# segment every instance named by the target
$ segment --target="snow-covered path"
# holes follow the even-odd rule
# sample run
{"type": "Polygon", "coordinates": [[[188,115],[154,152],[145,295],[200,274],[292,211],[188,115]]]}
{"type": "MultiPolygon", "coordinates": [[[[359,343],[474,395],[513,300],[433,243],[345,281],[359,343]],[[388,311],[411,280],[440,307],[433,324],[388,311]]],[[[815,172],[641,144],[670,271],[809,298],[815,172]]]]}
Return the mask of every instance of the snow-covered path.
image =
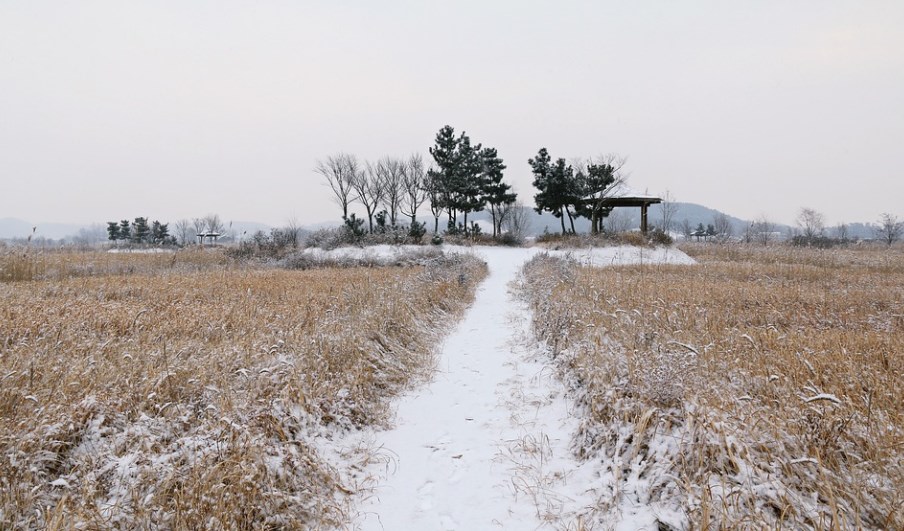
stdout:
{"type": "MultiPolygon", "coordinates": [[[[590,464],[582,465],[570,456],[569,444],[578,422],[570,413],[560,385],[537,354],[536,343],[529,339],[529,309],[510,292],[509,284],[537,249],[483,248],[476,252],[489,264],[489,276],[478,289],[475,302],[442,345],[435,381],[406,395],[399,402],[394,429],[377,433],[374,445],[392,457],[389,466],[372,468],[378,480],[374,491],[359,504],[355,528],[365,531],[524,529],[577,529],[576,515],[593,500],[599,477],[590,464]]],[[[637,251],[612,247],[576,258],[600,264],[638,262],[637,251]]],[[[656,261],[671,261],[667,253],[656,261]]]]}
{"type": "MultiPolygon", "coordinates": [[[[566,454],[570,430],[561,423],[568,418],[564,399],[556,399],[543,365],[523,360],[527,334],[526,309],[510,294],[508,285],[533,252],[528,249],[489,249],[480,251],[489,264],[489,275],[479,289],[473,305],[442,347],[437,375],[430,385],[404,397],[398,407],[396,428],[381,434],[379,444],[395,457],[387,478],[360,508],[360,528],[364,530],[439,529],[536,529],[540,524],[534,498],[540,486],[539,461],[549,459],[554,451],[566,454]]],[[[568,458],[567,468],[560,475],[577,465],[568,458]]]]}

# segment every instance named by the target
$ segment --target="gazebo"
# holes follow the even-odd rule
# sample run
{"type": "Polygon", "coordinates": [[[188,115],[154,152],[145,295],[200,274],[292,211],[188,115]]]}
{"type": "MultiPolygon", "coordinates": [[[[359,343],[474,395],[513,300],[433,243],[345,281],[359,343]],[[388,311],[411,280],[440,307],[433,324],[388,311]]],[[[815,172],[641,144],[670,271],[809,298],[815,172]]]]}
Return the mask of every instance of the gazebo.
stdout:
{"type": "Polygon", "coordinates": [[[620,187],[610,192],[605,193],[601,196],[593,196],[585,198],[584,201],[592,210],[594,214],[593,218],[594,230],[598,230],[599,217],[598,215],[601,211],[617,207],[639,207],[641,210],[641,232],[646,235],[648,230],[647,212],[650,205],[655,204],[662,203],[662,198],[644,193],[640,193],[626,187],[620,187]]]}
{"type": "Polygon", "coordinates": [[[196,235],[199,241],[199,243],[202,247],[206,238],[210,244],[215,244],[217,240],[221,235],[220,233],[216,232],[207,231],[205,232],[201,232],[196,235]]]}

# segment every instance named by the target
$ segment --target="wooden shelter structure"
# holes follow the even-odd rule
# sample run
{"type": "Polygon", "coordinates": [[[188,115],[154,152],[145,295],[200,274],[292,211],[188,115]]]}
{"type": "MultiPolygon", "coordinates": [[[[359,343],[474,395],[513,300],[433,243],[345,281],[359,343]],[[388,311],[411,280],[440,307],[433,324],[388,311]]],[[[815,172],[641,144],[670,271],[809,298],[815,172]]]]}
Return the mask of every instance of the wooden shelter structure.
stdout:
{"type": "Polygon", "coordinates": [[[196,234],[200,245],[204,246],[204,240],[207,239],[209,244],[215,244],[217,240],[221,235],[220,233],[207,231],[208,232],[203,232],[196,234]]]}
{"type": "Polygon", "coordinates": [[[611,192],[611,195],[604,195],[601,197],[589,197],[584,199],[585,204],[595,212],[618,207],[639,207],[641,210],[641,221],[640,228],[642,233],[646,235],[648,231],[648,207],[653,204],[662,203],[662,198],[651,195],[639,193],[627,188],[620,188],[611,192]]]}

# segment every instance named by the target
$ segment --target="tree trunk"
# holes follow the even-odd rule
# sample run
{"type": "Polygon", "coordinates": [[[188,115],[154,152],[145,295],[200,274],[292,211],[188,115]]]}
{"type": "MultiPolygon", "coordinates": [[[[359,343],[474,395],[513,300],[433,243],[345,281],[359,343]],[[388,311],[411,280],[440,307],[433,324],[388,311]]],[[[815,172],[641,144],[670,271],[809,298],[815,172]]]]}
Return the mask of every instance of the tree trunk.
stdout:
{"type": "Polygon", "coordinates": [[[559,209],[560,216],[559,216],[561,224],[562,232],[563,235],[567,234],[565,226],[565,221],[564,217],[565,217],[564,213],[562,212],[562,208],[559,209]]]}

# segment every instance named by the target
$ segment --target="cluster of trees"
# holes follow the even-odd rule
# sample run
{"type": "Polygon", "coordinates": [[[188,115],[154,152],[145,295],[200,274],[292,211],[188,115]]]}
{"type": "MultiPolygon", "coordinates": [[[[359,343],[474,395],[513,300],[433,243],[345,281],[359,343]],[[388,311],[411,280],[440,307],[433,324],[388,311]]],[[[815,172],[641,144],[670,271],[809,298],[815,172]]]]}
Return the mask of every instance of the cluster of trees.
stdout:
{"type": "Polygon", "coordinates": [[[424,234],[424,225],[417,221],[417,212],[427,203],[434,220],[434,233],[439,233],[439,218],[445,214],[448,219],[448,232],[470,234],[480,231],[475,225],[468,226],[468,214],[489,208],[493,222],[494,237],[500,233],[502,225],[516,201],[516,194],[512,192],[511,186],[503,182],[503,172],[506,168],[496,149],[472,143],[466,132],[456,135],[452,127],[447,125],[440,129],[430,150],[434,162],[427,168],[422,157],[416,153],[407,158],[384,157],[377,161],[360,163],[354,155],[339,153],[317,162],[313,170],[323,176],[342,210],[342,218],[352,231],[363,230],[364,219],[360,220],[348,211],[353,203],[360,203],[366,214],[367,232],[371,233],[398,228],[402,216],[409,219],[408,231],[413,235],[424,234]]]}
{"type": "MultiPolygon", "coordinates": [[[[805,207],[800,210],[797,219],[797,229],[791,236],[792,243],[796,245],[815,246],[829,246],[839,243],[844,243],[850,240],[848,226],[842,222],[835,229],[835,237],[829,237],[827,233],[824,215],[814,209],[805,207]]],[[[877,224],[873,226],[873,232],[876,239],[890,246],[901,239],[904,229],[904,223],[895,216],[889,213],[882,213],[877,224]]]]}
{"type": "Polygon", "coordinates": [[[537,213],[548,211],[561,221],[562,234],[566,234],[568,230],[565,224],[566,217],[570,225],[570,232],[575,233],[574,222],[575,217],[585,217],[591,219],[591,232],[595,234],[600,232],[602,221],[612,211],[611,207],[605,206],[605,200],[622,180],[618,173],[625,160],[613,156],[602,157],[598,160],[579,160],[569,163],[562,157],[553,162],[546,148],[541,148],[536,157],[528,160],[534,176],[533,185],[539,192],[534,196],[537,213]]]}
{"type": "MultiPolygon", "coordinates": [[[[173,231],[171,232],[169,223],[162,223],[156,220],[150,222],[146,217],[137,217],[131,221],[125,219],[118,222],[112,221],[107,223],[106,232],[108,241],[119,242],[125,242],[137,244],[172,245],[187,245],[197,242],[200,234],[213,234],[222,235],[226,229],[226,225],[218,214],[209,214],[203,217],[190,219],[181,219],[174,223],[173,231]]],[[[293,222],[286,230],[291,230],[297,239],[298,228],[293,222]]]]}
{"type": "Polygon", "coordinates": [[[150,225],[146,217],[137,217],[131,222],[126,219],[117,222],[115,221],[107,222],[107,231],[108,239],[113,242],[122,241],[138,244],[145,244],[147,243],[161,245],[176,244],[175,238],[169,234],[168,224],[161,223],[155,219],[150,225]]]}
{"type": "MultiPolygon", "coordinates": [[[[805,207],[799,210],[795,227],[788,229],[787,240],[793,245],[819,247],[828,247],[866,238],[871,238],[890,246],[904,237],[904,221],[889,213],[883,213],[876,224],[849,224],[841,223],[831,228],[826,225],[824,214],[814,209],[805,207]]],[[[727,215],[720,213],[713,217],[713,222],[706,225],[700,223],[695,227],[686,219],[678,226],[687,240],[694,238],[698,240],[725,242],[734,238],[734,228],[730,219],[727,215]]],[[[749,243],[759,243],[765,245],[786,237],[783,226],[777,225],[766,216],[762,215],[741,229],[740,240],[749,243]]]]}
{"type": "Polygon", "coordinates": [[[360,203],[364,208],[367,218],[367,232],[372,233],[384,227],[398,227],[401,217],[410,218],[410,230],[418,230],[417,213],[426,200],[426,174],[423,158],[416,153],[405,159],[387,156],[375,162],[360,163],[355,155],[340,153],[317,162],[314,170],[325,178],[342,210],[342,218],[352,230],[361,230],[364,221],[348,211],[353,203],[360,203]]]}
{"type": "Polygon", "coordinates": [[[444,212],[448,215],[448,231],[480,232],[475,226],[468,226],[468,213],[482,211],[489,206],[493,227],[493,236],[500,234],[502,224],[517,199],[510,185],[502,182],[505,167],[495,148],[472,144],[468,135],[464,132],[456,136],[453,127],[446,125],[437,133],[434,146],[429,151],[436,164],[427,173],[426,189],[434,218],[434,232],[438,230],[439,215],[444,212]]]}

